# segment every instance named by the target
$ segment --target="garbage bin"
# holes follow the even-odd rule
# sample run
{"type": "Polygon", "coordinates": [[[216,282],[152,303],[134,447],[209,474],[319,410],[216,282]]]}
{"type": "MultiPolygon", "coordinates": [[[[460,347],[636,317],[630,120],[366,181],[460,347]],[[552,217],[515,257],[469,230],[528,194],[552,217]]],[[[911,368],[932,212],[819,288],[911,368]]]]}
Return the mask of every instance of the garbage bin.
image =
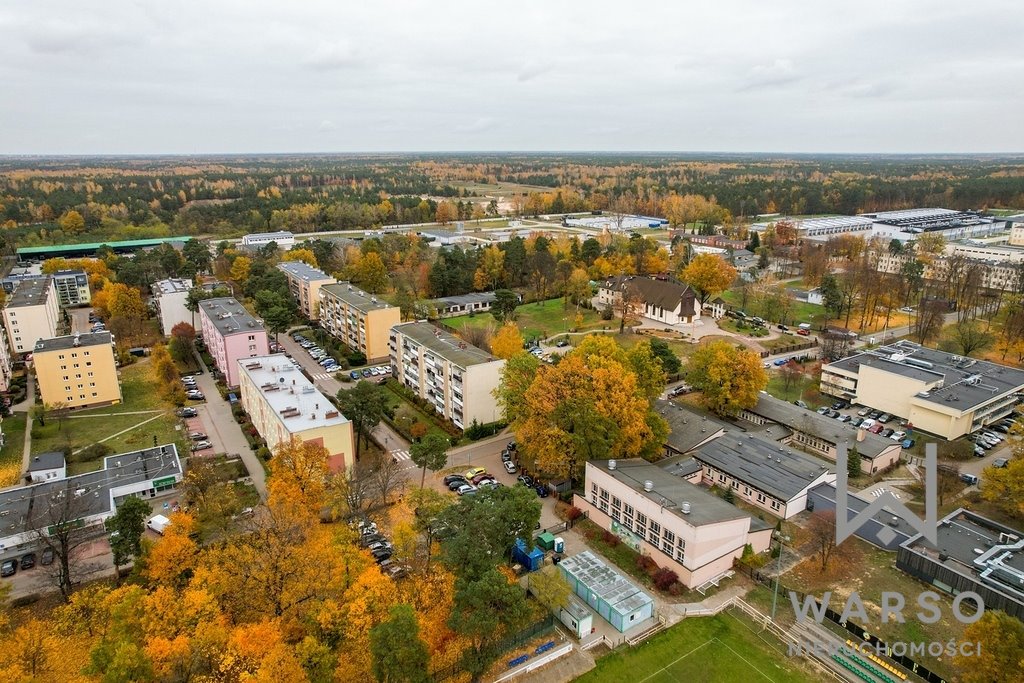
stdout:
{"type": "Polygon", "coordinates": [[[564,553],[564,539],[560,537],[556,537],[554,543],[554,552],[559,553],[564,553]]]}

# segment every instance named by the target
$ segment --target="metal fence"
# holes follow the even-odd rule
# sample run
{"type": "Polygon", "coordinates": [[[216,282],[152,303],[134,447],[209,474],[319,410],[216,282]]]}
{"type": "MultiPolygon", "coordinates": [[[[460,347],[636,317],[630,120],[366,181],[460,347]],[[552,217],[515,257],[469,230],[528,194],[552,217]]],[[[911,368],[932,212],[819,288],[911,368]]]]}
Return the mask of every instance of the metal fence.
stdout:
{"type": "MultiPolygon", "coordinates": [[[[555,620],[553,615],[549,614],[547,616],[516,633],[508,636],[488,646],[481,655],[485,661],[492,662],[496,660],[504,653],[522,645],[538,635],[554,629],[555,620]]],[[[454,664],[430,672],[430,679],[436,683],[441,683],[467,672],[462,660],[454,664]]],[[[466,650],[463,658],[470,652],[466,650]]]]}

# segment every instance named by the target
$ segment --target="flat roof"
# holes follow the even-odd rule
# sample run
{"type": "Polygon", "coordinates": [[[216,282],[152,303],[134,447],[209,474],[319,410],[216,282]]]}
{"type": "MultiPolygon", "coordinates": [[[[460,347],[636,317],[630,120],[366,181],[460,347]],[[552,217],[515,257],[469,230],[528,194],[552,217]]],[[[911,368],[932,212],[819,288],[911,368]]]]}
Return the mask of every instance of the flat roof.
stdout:
{"type": "Polygon", "coordinates": [[[112,333],[107,331],[92,333],[85,333],[74,335],[68,335],[47,339],[38,340],[33,348],[34,353],[71,349],[76,347],[90,347],[102,345],[109,346],[113,343],[112,333]]]}
{"type": "Polygon", "coordinates": [[[318,269],[313,267],[302,261],[290,261],[278,263],[278,269],[295,277],[308,281],[316,281],[328,279],[333,280],[331,276],[318,269]]]}
{"type": "Polygon", "coordinates": [[[858,442],[859,429],[849,424],[821,415],[816,412],[766,394],[761,393],[757,405],[746,410],[778,423],[792,430],[811,435],[833,444],[845,443],[849,445],[855,444],[860,455],[874,458],[898,444],[892,440],[864,430],[863,438],[858,442]]]}
{"type": "Polygon", "coordinates": [[[65,458],[63,452],[45,452],[32,457],[29,462],[28,471],[37,471],[53,469],[57,469],[65,466],[65,458]]]}
{"type": "Polygon", "coordinates": [[[638,494],[660,505],[665,509],[694,527],[750,517],[748,513],[695,485],[643,459],[614,460],[616,469],[609,469],[612,460],[596,460],[587,462],[587,466],[596,468],[625,484],[638,494]],[[690,513],[683,513],[680,506],[684,503],[690,503],[690,513]],[[651,491],[645,491],[645,484],[648,480],[654,484],[651,491]]]}
{"type": "MultiPolygon", "coordinates": [[[[879,524],[887,527],[907,538],[918,533],[916,529],[904,520],[902,516],[894,514],[886,508],[880,512],[872,515],[872,519],[879,524]]],[[[856,495],[848,495],[847,500],[847,520],[849,521],[871,503],[856,495]]],[[[824,482],[809,490],[835,503],[836,499],[836,489],[834,483],[824,482]]]]}
{"type": "Polygon", "coordinates": [[[877,212],[862,214],[863,216],[876,219],[882,221],[892,220],[915,219],[938,217],[945,217],[957,214],[961,212],[955,210],[940,208],[917,208],[911,209],[877,212]]]}
{"type": "Polygon", "coordinates": [[[794,220],[798,229],[809,231],[810,230],[837,228],[855,228],[860,227],[868,230],[874,221],[866,216],[834,216],[832,217],[823,217],[800,219],[794,220]]]}
{"type": "Polygon", "coordinates": [[[263,330],[262,324],[255,318],[239,303],[232,297],[221,297],[199,301],[199,307],[223,336],[248,332],[263,330]]]}
{"type": "Polygon", "coordinates": [[[654,602],[651,597],[588,550],[573,556],[563,558],[559,564],[560,568],[570,574],[585,585],[613,610],[620,615],[628,615],[654,602]]]}
{"type": "Polygon", "coordinates": [[[832,470],[823,462],[780,444],[769,441],[753,434],[735,434],[727,431],[724,435],[702,446],[694,453],[693,457],[780,500],[788,501],[824,474],[832,470]]]}
{"type": "Polygon", "coordinates": [[[59,501],[74,498],[73,515],[77,520],[114,511],[114,502],[112,490],[154,479],[179,475],[182,471],[175,444],[166,445],[105,457],[103,469],[61,479],[7,489],[0,491],[0,513],[4,518],[0,536],[6,537],[35,530],[53,523],[47,512],[59,501]]]}
{"type": "Polygon", "coordinates": [[[669,427],[669,433],[666,439],[667,444],[675,450],[681,453],[686,453],[714,436],[720,430],[730,428],[729,424],[673,401],[658,399],[654,405],[656,412],[664,418],[669,427]]]}
{"type": "Polygon", "coordinates": [[[255,233],[245,234],[242,240],[254,238],[269,239],[273,240],[275,238],[291,238],[295,236],[291,231],[271,231],[273,232],[255,233]]]}
{"type": "Polygon", "coordinates": [[[189,241],[194,238],[187,236],[169,237],[132,240],[73,244],[54,245],[39,247],[22,247],[17,250],[18,256],[48,256],[67,252],[90,251],[96,251],[105,246],[115,250],[157,246],[167,243],[180,243],[189,241]]]}
{"type": "Polygon", "coordinates": [[[391,304],[373,295],[364,292],[346,281],[322,286],[320,291],[335,296],[357,310],[364,312],[393,308],[391,304]]]}
{"type": "Polygon", "coordinates": [[[162,294],[187,293],[193,286],[192,280],[188,279],[174,278],[161,280],[153,284],[153,289],[157,290],[162,294]]]}
{"type": "Polygon", "coordinates": [[[349,420],[329,401],[303,373],[294,367],[290,359],[283,354],[238,359],[241,372],[249,377],[266,403],[270,406],[280,421],[291,434],[317,427],[328,427],[345,423],[349,420]]]}
{"type": "Polygon", "coordinates": [[[474,365],[496,361],[496,357],[425,321],[416,321],[393,326],[393,330],[402,334],[414,342],[419,344],[448,361],[462,368],[474,365]]]}
{"type": "Polygon", "coordinates": [[[44,303],[52,280],[52,276],[45,276],[47,277],[22,280],[7,301],[7,308],[13,308],[40,305],[44,303]]]}
{"type": "Polygon", "coordinates": [[[962,411],[969,410],[1008,393],[1024,390],[1024,370],[928,348],[901,339],[895,343],[857,354],[825,366],[826,369],[836,367],[859,374],[860,367],[865,365],[887,372],[929,383],[941,382],[943,386],[930,389],[926,395],[917,394],[913,400],[943,405],[962,411]]]}
{"type": "Polygon", "coordinates": [[[469,294],[435,298],[427,301],[426,304],[444,304],[449,306],[458,305],[464,305],[478,303],[492,303],[496,300],[496,296],[494,292],[469,293],[469,294]]]}

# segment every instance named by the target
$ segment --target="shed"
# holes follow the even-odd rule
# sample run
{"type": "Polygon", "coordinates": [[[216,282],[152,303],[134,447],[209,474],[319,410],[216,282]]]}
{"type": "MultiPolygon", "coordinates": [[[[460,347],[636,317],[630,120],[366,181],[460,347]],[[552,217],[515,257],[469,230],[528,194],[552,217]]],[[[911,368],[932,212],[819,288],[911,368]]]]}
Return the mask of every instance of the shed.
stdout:
{"type": "Polygon", "coordinates": [[[580,600],[575,595],[569,595],[567,605],[559,608],[558,615],[561,622],[566,626],[571,629],[577,638],[581,639],[593,632],[593,614],[589,608],[580,600]]]}
{"type": "Polygon", "coordinates": [[[554,535],[548,532],[544,532],[539,535],[536,540],[538,545],[543,549],[547,551],[552,551],[554,547],[555,541],[554,535]]]}
{"type": "Polygon", "coordinates": [[[653,599],[635,585],[595,556],[592,552],[586,551],[577,555],[563,559],[558,565],[559,570],[569,583],[574,593],[619,631],[623,632],[651,617],[653,613],[653,599]]]}

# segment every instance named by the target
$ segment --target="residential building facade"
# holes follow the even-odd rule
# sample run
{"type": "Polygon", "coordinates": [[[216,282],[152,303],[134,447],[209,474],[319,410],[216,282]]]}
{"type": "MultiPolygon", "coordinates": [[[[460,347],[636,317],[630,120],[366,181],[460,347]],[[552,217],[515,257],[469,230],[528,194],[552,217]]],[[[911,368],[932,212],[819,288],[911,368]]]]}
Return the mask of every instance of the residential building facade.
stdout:
{"type": "Polygon", "coordinates": [[[617,536],[640,553],[649,556],[660,566],[672,569],[686,587],[698,588],[730,572],[734,560],[742,555],[745,545],[749,543],[756,553],[769,549],[773,527],[693,484],[641,459],[588,461],[585,468],[585,496],[576,495],[574,504],[589,515],[590,520],[617,536]]]}
{"type": "Polygon", "coordinates": [[[188,295],[193,286],[192,280],[175,278],[158,281],[151,287],[158,310],[162,333],[166,336],[169,336],[173,327],[181,322],[185,322],[195,327],[194,313],[187,308],[188,295]]]}
{"type": "Polygon", "coordinates": [[[51,276],[39,279],[27,280],[21,283],[9,298],[4,309],[4,323],[11,352],[15,354],[30,353],[38,340],[56,337],[61,321],[61,314],[54,282],[51,276]]]}
{"type": "Polygon", "coordinates": [[[36,381],[43,404],[65,404],[72,409],[81,409],[120,403],[122,396],[118,375],[112,334],[105,332],[70,335],[38,341],[33,350],[33,363],[36,375],[36,381]]]}
{"type": "Polygon", "coordinates": [[[91,291],[87,274],[82,270],[60,270],[53,274],[55,289],[57,293],[59,305],[63,307],[71,307],[88,305],[91,301],[91,291]]]}
{"type": "Polygon", "coordinates": [[[238,360],[240,399],[254,426],[272,451],[283,443],[287,444],[294,440],[316,443],[324,447],[328,455],[328,468],[334,473],[353,466],[354,460],[354,445],[352,424],[315,386],[283,353],[238,360]]]}
{"type": "Polygon", "coordinates": [[[905,419],[913,429],[951,440],[973,432],[1008,415],[1018,401],[1017,395],[1024,390],[1024,371],[986,361],[963,357],[902,340],[894,343],[823,365],[820,386],[822,392],[905,419]]]}
{"type": "Polygon", "coordinates": [[[501,420],[501,412],[492,391],[498,387],[505,360],[498,359],[425,321],[396,324],[391,330],[389,348],[392,371],[401,383],[429,402],[439,414],[450,420],[461,430],[474,423],[487,424],[501,420]]]}
{"type": "Polygon", "coordinates": [[[336,280],[325,273],[301,261],[291,261],[278,264],[278,269],[284,273],[288,280],[290,292],[297,302],[300,310],[304,316],[310,320],[319,320],[319,291],[322,286],[336,283],[336,280]]]}
{"type": "Polygon", "coordinates": [[[201,332],[207,349],[214,361],[216,367],[225,377],[226,384],[230,387],[238,386],[239,380],[238,360],[260,356],[269,355],[269,342],[267,333],[261,324],[233,298],[227,297],[203,300],[199,304],[199,315],[201,332]]]}
{"type": "Polygon", "coordinates": [[[690,324],[700,319],[701,305],[692,289],[687,285],[673,279],[660,279],[641,276],[620,276],[606,279],[598,288],[598,304],[619,309],[624,305],[623,301],[632,302],[633,313],[667,325],[690,324]]]}
{"type": "Polygon", "coordinates": [[[370,363],[383,361],[389,357],[388,345],[391,327],[401,322],[401,309],[360,290],[347,282],[322,285],[319,290],[319,314],[321,326],[333,336],[339,339],[350,348],[364,354],[370,363]]]}
{"type": "Polygon", "coordinates": [[[0,327],[0,391],[5,391],[9,388],[13,373],[11,352],[6,333],[3,327],[0,327]]]}

